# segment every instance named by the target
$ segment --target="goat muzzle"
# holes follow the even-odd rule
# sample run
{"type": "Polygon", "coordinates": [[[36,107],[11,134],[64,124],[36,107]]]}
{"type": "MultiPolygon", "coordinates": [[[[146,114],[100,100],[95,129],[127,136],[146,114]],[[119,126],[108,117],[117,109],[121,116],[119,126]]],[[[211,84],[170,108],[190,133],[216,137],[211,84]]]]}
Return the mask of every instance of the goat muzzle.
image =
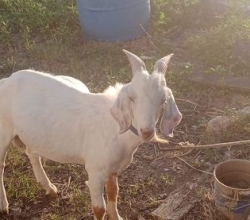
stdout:
{"type": "Polygon", "coordinates": [[[146,128],[144,129],[140,129],[141,134],[143,139],[146,141],[150,141],[153,137],[155,133],[154,129],[150,129],[146,128]]]}

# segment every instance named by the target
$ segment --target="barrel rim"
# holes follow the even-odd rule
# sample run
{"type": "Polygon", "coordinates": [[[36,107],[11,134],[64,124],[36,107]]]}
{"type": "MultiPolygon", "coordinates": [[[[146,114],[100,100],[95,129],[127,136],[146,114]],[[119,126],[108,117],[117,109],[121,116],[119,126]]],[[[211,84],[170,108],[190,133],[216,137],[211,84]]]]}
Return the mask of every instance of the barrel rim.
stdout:
{"type": "Polygon", "coordinates": [[[231,189],[236,190],[239,192],[243,192],[250,191],[250,187],[246,189],[244,189],[233,187],[228,186],[220,181],[217,177],[216,172],[219,166],[221,166],[231,162],[237,162],[235,161],[247,163],[250,165],[250,161],[249,160],[239,159],[229,159],[231,160],[227,160],[220,163],[216,165],[216,166],[213,172],[213,176],[217,182],[227,189],[231,189]]]}
{"type": "MultiPolygon", "coordinates": [[[[132,7],[133,7],[140,4],[146,0],[141,0],[136,2],[135,2],[132,4],[127,5],[122,7],[112,8],[97,8],[89,7],[91,8],[85,7],[81,7],[81,8],[89,11],[98,12],[113,11],[126,9],[132,7]]],[[[81,1],[82,0],[77,0],[77,2],[81,1]]]]}

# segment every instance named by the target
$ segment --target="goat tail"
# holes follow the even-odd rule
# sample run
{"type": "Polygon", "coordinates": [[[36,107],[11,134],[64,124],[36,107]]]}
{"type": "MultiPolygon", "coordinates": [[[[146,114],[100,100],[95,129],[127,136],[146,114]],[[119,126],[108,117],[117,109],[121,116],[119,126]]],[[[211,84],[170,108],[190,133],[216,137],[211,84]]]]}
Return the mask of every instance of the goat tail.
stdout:
{"type": "Polygon", "coordinates": [[[165,144],[169,143],[169,141],[160,137],[156,134],[155,135],[151,140],[151,142],[160,143],[161,144],[165,144]]]}

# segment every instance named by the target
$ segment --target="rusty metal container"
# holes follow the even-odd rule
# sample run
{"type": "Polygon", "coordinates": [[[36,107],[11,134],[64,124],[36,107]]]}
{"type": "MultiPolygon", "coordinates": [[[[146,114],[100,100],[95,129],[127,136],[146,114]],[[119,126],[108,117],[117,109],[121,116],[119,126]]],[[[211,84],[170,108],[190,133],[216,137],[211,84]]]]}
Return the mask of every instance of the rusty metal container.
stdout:
{"type": "Polygon", "coordinates": [[[220,211],[227,217],[231,220],[246,220],[250,214],[250,161],[246,160],[236,159],[228,160],[221,163],[217,165],[213,172],[214,178],[214,192],[215,204],[218,210],[220,211]]]}

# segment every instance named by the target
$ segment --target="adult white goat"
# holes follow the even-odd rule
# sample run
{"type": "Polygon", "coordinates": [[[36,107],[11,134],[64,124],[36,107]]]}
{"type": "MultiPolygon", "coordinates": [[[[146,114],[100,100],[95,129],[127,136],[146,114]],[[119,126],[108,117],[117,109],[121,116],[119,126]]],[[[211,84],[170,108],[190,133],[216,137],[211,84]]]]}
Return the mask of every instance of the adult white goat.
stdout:
{"type": "Polygon", "coordinates": [[[108,198],[107,213],[110,219],[115,220],[122,219],[119,215],[117,209],[117,197],[118,191],[117,174],[129,165],[138,146],[144,141],[156,140],[156,124],[162,110],[161,133],[165,136],[172,136],[173,129],[181,120],[182,116],[178,109],[171,91],[166,85],[165,74],[171,55],[165,57],[156,62],[153,73],[148,73],[142,60],[134,54],[124,50],[132,67],[133,77],[131,83],[124,85],[118,84],[114,87],[110,87],[103,93],[94,94],[89,92],[86,86],[79,81],[70,77],[52,75],[31,70],[18,71],[7,78],[0,80],[0,124],[1,128],[0,139],[0,211],[8,213],[8,203],[4,186],[3,179],[6,151],[11,141],[18,146],[26,145],[26,152],[32,165],[37,181],[41,184],[48,194],[54,195],[58,192],[56,186],[50,182],[41,164],[41,157],[59,162],[84,164],[89,177],[88,185],[90,192],[94,218],[98,220],[104,219],[106,208],[103,192],[105,186],[108,198]]]}

